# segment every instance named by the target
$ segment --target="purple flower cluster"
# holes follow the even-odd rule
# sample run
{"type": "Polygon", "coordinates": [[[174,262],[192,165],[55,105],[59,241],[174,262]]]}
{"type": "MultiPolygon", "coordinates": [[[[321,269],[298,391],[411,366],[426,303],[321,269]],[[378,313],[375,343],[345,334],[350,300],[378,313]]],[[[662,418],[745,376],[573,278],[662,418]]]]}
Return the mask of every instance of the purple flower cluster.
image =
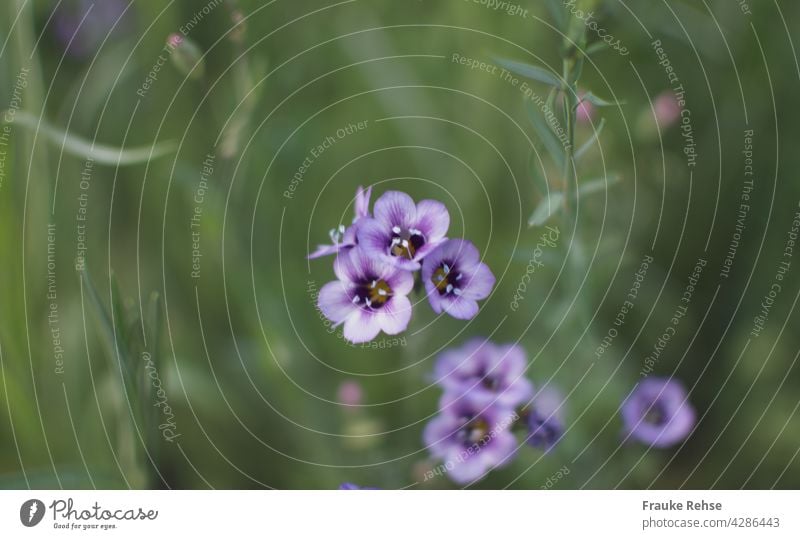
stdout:
{"type": "Polygon", "coordinates": [[[419,270],[430,305],[437,314],[443,312],[459,319],[472,319],[478,312],[478,301],[488,297],[495,283],[495,276],[481,260],[477,248],[469,241],[446,238],[450,220],[446,207],[438,201],[423,200],[416,204],[408,194],[397,191],[388,191],[375,201],[372,215],[369,210],[371,189],[358,188],[355,200],[355,216],[350,226],[341,225],[330,232],[332,244],[319,246],[308,258],[315,258],[335,254],[334,270],[338,280],[326,284],[320,291],[318,305],[323,314],[336,325],[344,324],[343,336],[353,343],[369,342],[382,331],[390,335],[395,335],[405,330],[410,320],[412,308],[407,296],[413,288],[415,271],[419,270]]]}
{"type": "Polygon", "coordinates": [[[554,390],[545,390],[535,393],[533,385],[525,376],[527,360],[524,350],[516,345],[499,345],[476,337],[459,348],[447,350],[440,355],[435,366],[434,373],[437,382],[444,390],[437,416],[428,423],[423,434],[424,442],[433,456],[443,461],[444,468],[451,479],[460,484],[466,484],[479,479],[492,469],[506,465],[514,458],[519,445],[512,429],[521,428],[528,431],[526,441],[531,445],[548,451],[563,434],[563,422],[560,411],[562,399],[554,390]]]}

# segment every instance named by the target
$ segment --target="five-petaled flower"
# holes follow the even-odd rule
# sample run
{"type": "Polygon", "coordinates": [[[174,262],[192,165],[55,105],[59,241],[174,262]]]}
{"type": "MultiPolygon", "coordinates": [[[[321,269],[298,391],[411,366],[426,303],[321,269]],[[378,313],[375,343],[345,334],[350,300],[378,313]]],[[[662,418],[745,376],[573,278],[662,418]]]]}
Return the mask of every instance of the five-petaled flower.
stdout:
{"type": "Polygon", "coordinates": [[[368,254],[360,248],[355,248],[344,251],[338,255],[334,264],[334,272],[339,280],[328,283],[320,290],[318,304],[325,316],[337,325],[344,323],[343,333],[344,337],[354,343],[368,342],[376,337],[381,330],[392,336],[399,333],[407,328],[411,315],[411,304],[407,297],[413,287],[413,275],[368,254]]]}
{"type": "Polygon", "coordinates": [[[438,358],[434,372],[437,381],[445,390],[477,393],[486,398],[494,398],[500,403],[512,408],[528,403],[533,395],[533,386],[525,376],[527,361],[524,351],[518,346],[511,344],[499,345],[482,338],[473,338],[460,347],[446,350],[438,358]]]}
{"type": "Polygon", "coordinates": [[[364,220],[359,226],[357,232],[357,242],[368,252],[402,269],[413,271],[419,269],[421,260],[445,240],[450,220],[446,207],[440,202],[432,200],[423,200],[416,204],[408,194],[397,191],[387,191],[375,202],[373,216],[364,220]]]}
{"type": "Polygon", "coordinates": [[[424,442],[433,456],[442,459],[450,479],[462,485],[478,480],[493,468],[502,467],[510,462],[517,449],[517,441],[511,429],[518,416],[513,409],[500,404],[482,394],[471,392],[467,393],[445,392],[440,405],[440,413],[427,424],[423,434],[424,442]]]}
{"type": "Polygon", "coordinates": [[[473,244],[465,240],[451,239],[444,242],[428,255],[423,262],[421,274],[430,304],[436,313],[444,312],[458,319],[471,319],[478,314],[478,301],[488,297],[495,283],[495,278],[487,265],[481,262],[479,252],[473,244]]]}
{"type": "Polygon", "coordinates": [[[629,395],[622,405],[621,412],[624,424],[625,434],[643,443],[656,447],[668,447],[685,439],[691,432],[695,424],[695,410],[689,402],[685,388],[678,380],[648,377],[641,381],[629,395]]]}

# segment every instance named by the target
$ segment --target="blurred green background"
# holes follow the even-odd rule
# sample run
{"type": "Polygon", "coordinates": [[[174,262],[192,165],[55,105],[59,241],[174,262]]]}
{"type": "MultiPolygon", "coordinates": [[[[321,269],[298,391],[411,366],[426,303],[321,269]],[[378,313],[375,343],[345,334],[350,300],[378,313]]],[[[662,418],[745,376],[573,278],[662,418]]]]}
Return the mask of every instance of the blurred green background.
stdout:
{"type": "MultiPolygon", "coordinates": [[[[506,57],[561,71],[564,40],[545,2],[519,0],[524,16],[465,0],[418,1],[260,2],[15,0],[0,6],[0,102],[5,110],[20,105],[9,128],[0,191],[0,486],[7,488],[333,488],[345,481],[387,488],[452,488],[448,479],[421,480],[432,466],[420,436],[442,393],[428,378],[437,353],[476,334],[523,345],[530,356],[529,376],[537,386],[554,385],[568,395],[565,417],[569,432],[549,455],[523,446],[514,462],[475,485],[484,488],[540,488],[562,470],[554,488],[798,488],[800,436],[797,315],[798,269],[791,267],[759,337],[750,334],[781,259],[800,199],[797,100],[800,76],[795,50],[800,4],[751,0],[748,15],[736,2],[606,1],[577,2],[631,51],[598,50],[585,62],[578,87],[622,104],[595,109],[576,129],[578,146],[605,120],[599,139],[576,166],[579,185],[601,178],[603,184],[545,222],[563,232],[557,247],[547,250],[516,312],[509,307],[544,227],[527,221],[562,178],[531,122],[520,89],[496,76],[452,62],[453,53],[487,62],[506,57]],[[333,278],[331,259],[305,260],[331,227],[350,221],[355,188],[373,184],[376,196],[392,188],[446,203],[451,213],[450,237],[466,236],[477,245],[499,280],[493,295],[470,323],[434,315],[421,297],[408,331],[382,348],[352,347],[327,329],[315,307],[313,293],[333,278]],[[699,257],[709,261],[684,317],[653,370],[684,381],[701,421],[685,444],[664,451],[622,441],[618,408],[674,314],[699,257]],[[671,87],[651,43],[659,38],[683,86],[699,158],[688,168],[679,124],[656,126],[650,101],[671,87]],[[720,276],[736,229],[744,175],[744,130],[753,129],[754,189],[730,273],[720,276]],[[634,308],[601,358],[594,353],[611,327],[645,255],[654,257],[634,308]],[[311,150],[341,128],[360,122],[368,127],[338,140],[312,163],[290,198],[283,195],[311,150]],[[172,442],[162,436],[164,416],[150,382],[155,372],[172,412],[172,442]],[[342,407],[337,391],[348,380],[361,384],[364,406],[342,407]],[[190,43],[164,57],[167,38],[183,28],[190,43]],[[85,223],[85,272],[75,269],[85,223]],[[95,158],[82,184],[87,151],[95,158]]],[[[548,88],[529,82],[543,96],[548,88]]]]}

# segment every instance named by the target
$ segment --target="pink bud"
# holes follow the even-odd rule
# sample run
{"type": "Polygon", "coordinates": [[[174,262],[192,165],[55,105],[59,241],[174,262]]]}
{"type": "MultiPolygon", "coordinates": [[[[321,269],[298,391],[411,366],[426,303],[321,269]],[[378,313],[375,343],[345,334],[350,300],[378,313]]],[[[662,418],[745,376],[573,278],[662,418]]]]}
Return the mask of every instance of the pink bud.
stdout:
{"type": "Polygon", "coordinates": [[[340,385],[338,391],[338,399],[341,404],[348,406],[356,406],[362,403],[363,391],[361,386],[358,382],[351,380],[347,380],[340,385]]]}
{"type": "Polygon", "coordinates": [[[677,121],[681,113],[681,108],[676,99],[672,91],[667,90],[658,95],[654,101],[653,105],[658,123],[663,127],[668,127],[677,121]]]}
{"type": "Polygon", "coordinates": [[[182,42],[183,38],[180,34],[174,33],[173,33],[168,36],[167,42],[170,47],[174,48],[178,46],[182,42]]]}
{"type": "MultiPolygon", "coordinates": [[[[582,100],[578,106],[576,110],[576,118],[579,123],[589,123],[591,120],[594,113],[594,106],[588,101],[582,100]]],[[[583,99],[582,95],[580,99],[583,99]]]]}

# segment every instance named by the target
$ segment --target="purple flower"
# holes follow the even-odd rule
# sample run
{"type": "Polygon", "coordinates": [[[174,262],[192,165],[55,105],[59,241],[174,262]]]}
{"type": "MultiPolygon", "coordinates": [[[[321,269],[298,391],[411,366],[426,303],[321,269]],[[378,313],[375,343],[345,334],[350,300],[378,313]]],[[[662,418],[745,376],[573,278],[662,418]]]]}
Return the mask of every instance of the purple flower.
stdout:
{"type": "Polygon", "coordinates": [[[405,330],[409,322],[411,314],[411,304],[406,296],[413,289],[413,275],[409,272],[401,270],[374,257],[369,256],[360,246],[343,252],[338,255],[334,264],[334,271],[339,280],[328,283],[320,290],[318,302],[319,307],[326,317],[337,325],[344,323],[343,336],[352,343],[360,343],[372,340],[381,330],[390,335],[395,335],[405,330]]]}
{"type": "Polygon", "coordinates": [[[374,218],[366,219],[357,231],[358,243],[374,255],[378,256],[402,269],[413,271],[419,269],[421,260],[445,240],[450,220],[448,211],[442,203],[431,200],[422,200],[416,205],[411,197],[405,193],[396,191],[387,191],[374,204],[374,218]]]}
{"type": "Polygon", "coordinates": [[[127,2],[120,0],[106,0],[102,2],[94,2],[90,0],[66,0],[57,6],[53,17],[55,38],[64,46],[69,46],[68,53],[72,56],[78,58],[84,58],[94,54],[109,32],[116,26],[114,35],[109,39],[109,43],[120,36],[119,32],[125,32],[132,22],[130,14],[123,16],[127,6],[127,2]]]}
{"type": "Polygon", "coordinates": [[[437,314],[443,311],[457,319],[472,319],[478,312],[478,300],[487,298],[495,283],[495,278],[487,265],[481,262],[478,250],[472,243],[464,240],[451,239],[444,242],[424,259],[422,270],[422,278],[431,307],[437,314]]]}
{"type": "Polygon", "coordinates": [[[329,231],[329,235],[332,242],[332,245],[318,245],[317,249],[307,257],[309,259],[314,259],[329,255],[336,254],[341,250],[346,250],[353,247],[357,244],[356,232],[359,224],[362,218],[369,217],[369,204],[372,188],[371,186],[366,189],[360,186],[357,189],[354,202],[355,210],[355,215],[351,226],[347,227],[343,225],[329,231]]]}
{"type": "Polygon", "coordinates": [[[338,488],[338,490],[378,490],[377,488],[373,487],[362,487],[357,485],[353,483],[342,483],[338,488]]]}
{"type": "Polygon", "coordinates": [[[499,345],[489,342],[482,338],[472,338],[461,347],[448,349],[440,355],[437,361],[434,372],[437,382],[449,391],[472,392],[511,408],[527,403],[533,395],[533,385],[524,377],[527,361],[523,348],[515,345],[499,345]]]}
{"type": "Polygon", "coordinates": [[[668,447],[685,439],[694,427],[696,414],[688,399],[684,386],[676,380],[648,377],[641,381],[622,404],[621,411],[626,434],[641,442],[656,447],[668,447]]]}
{"type": "Polygon", "coordinates": [[[564,433],[564,427],[562,411],[563,401],[561,393],[556,389],[545,387],[535,395],[528,409],[527,422],[529,433],[527,443],[532,446],[548,451],[553,448],[564,433]]]}
{"type": "Polygon", "coordinates": [[[423,440],[432,455],[436,458],[442,459],[444,468],[452,480],[460,484],[465,484],[479,479],[491,469],[508,464],[516,452],[517,441],[511,430],[518,416],[511,408],[495,403],[480,394],[474,392],[463,394],[448,391],[442,398],[440,405],[441,412],[426,425],[423,435],[423,440]]]}

